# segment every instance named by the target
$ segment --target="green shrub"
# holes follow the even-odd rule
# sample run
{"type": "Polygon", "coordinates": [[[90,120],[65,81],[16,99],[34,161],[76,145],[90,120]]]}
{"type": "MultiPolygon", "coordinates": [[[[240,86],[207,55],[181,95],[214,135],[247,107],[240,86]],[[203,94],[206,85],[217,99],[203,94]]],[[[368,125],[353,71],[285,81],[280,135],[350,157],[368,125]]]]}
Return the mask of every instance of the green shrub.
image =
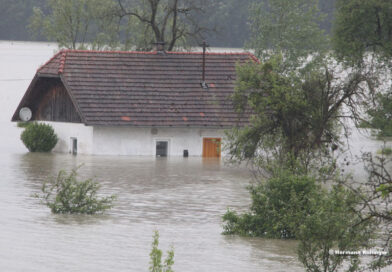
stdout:
{"type": "Polygon", "coordinates": [[[373,108],[368,110],[367,112],[370,118],[369,124],[370,122],[371,127],[379,130],[377,136],[381,139],[388,137],[392,137],[392,94],[388,93],[389,94],[377,94],[376,100],[377,106],[373,108]]]}
{"type": "Polygon", "coordinates": [[[167,256],[164,262],[164,264],[162,264],[162,252],[159,248],[158,250],[159,240],[159,232],[155,231],[153,238],[152,249],[150,255],[150,264],[149,271],[152,272],[173,272],[172,267],[174,263],[174,250],[172,249],[167,252],[167,256]]]}
{"type": "Polygon", "coordinates": [[[21,135],[21,139],[30,152],[50,152],[55,146],[57,144],[58,138],[53,129],[50,125],[38,123],[32,123],[25,128],[21,135]]]}
{"type": "Polygon", "coordinates": [[[32,122],[17,122],[17,127],[20,128],[25,128],[32,124],[32,122]]]}
{"type": "Polygon", "coordinates": [[[346,251],[360,251],[372,246],[372,240],[375,236],[374,221],[371,217],[363,217],[356,209],[361,206],[363,196],[345,188],[341,185],[336,185],[329,191],[325,190],[318,198],[312,199],[311,212],[304,219],[296,233],[297,239],[299,240],[298,251],[298,256],[308,272],[321,271],[332,272],[341,271],[344,265],[346,271],[364,271],[360,264],[361,260],[359,254],[336,254],[333,250],[346,251]]]}
{"type": "Polygon", "coordinates": [[[358,255],[344,255],[334,254],[333,250],[350,251],[357,251],[370,247],[374,232],[374,220],[356,209],[361,206],[363,196],[358,192],[351,191],[338,183],[343,181],[337,176],[333,176],[334,185],[329,189],[324,188],[312,176],[298,173],[288,170],[279,169],[265,183],[256,185],[250,188],[252,203],[249,211],[243,214],[238,214],[230,210],[222,217],[225,222],[224,229],[224,234],[236,234],[244,236],[254,236],[272,238],[291,238],[299,240],[298,247],[298,256],[307,271],[312,272],[320,271],[333,272],[339,271],[345,261],[351,269],[346,271],[358,271],[360,264],[360,259],[358,255]]]}
{"type": "Polygon", "coordinates": [[[112,202],[116,197],[113,195],[108,197],[98,198],[97,195],[100,185],[91,179],[88,179],[84,181],[78,181],[76,178],[77,174],[77,170],[73,170],[69,175],[63,170],[61,170],[56,178],[52,178],[43,184],[42,189],[43,195],[39,196],[47,206],[51,209],[52,213],[91,214],[99,213],[112,207],[112,202]]]}
{"type": "Polygon", "coordinates": [[[250,191],[252,202],[249,212],[238,215],[235,211],[228,210],[223,217],[223,221],[225,222],[223,234],[238,234],[244,236],[253,236],[273,238],[295,238],[295,231],[298,227],[305,216],[309,213],[310,208],[310,200],[317,197],[322,186],[317,185],[315,179],[304,175],[295,174],[287,170],[278,170],[273,177],[269,179],[264,183],[256,185],[250,187],[250,191]]]}

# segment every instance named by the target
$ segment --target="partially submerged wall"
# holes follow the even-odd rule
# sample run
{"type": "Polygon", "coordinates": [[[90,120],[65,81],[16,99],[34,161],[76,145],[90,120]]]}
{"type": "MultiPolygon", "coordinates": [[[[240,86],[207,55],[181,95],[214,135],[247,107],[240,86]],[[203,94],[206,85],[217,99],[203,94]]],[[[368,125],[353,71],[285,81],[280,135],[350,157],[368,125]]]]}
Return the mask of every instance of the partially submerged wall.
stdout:
{"type": "Polygon", "coordinates": [[[77,154],[93,154],[93,127],[89,127],[82,124],[73,123],[57,122],[47,122],[43,122],[52,126],[59,139],[58,143],[53,150],[54,152],[67,153],[72,153],[72,139],[77,139],[77,154]]]}
{"type": "Polygon", "coordinates": [[[203,146],[203,138],[224,138],[224,130],[210,129],[182,128],[142,128],[120,127],[94,127],[94,154],[138,155],[151,156],[156,156],[156,145],[157,141],[164,141],[168,142],[168,156],[183,156],[184,150],[188,150],[189,156],[202,156],[203,146]]]}

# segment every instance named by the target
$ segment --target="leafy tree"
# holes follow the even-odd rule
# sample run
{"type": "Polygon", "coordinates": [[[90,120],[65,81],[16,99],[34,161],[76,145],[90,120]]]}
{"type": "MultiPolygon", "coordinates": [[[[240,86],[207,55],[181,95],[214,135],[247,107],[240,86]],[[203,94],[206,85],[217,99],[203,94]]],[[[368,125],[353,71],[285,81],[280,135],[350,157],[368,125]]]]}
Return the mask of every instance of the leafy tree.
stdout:
{"type": "Polygon", "coordinates": [[[83,0],[72,0],[68,1],[54,0],[47,0],[48,10],[46,14],[41,8],[35,8],[30,25],[31,31],[37,35],[43,33],[48,39],[58,42],[59,46],[74,49],[91,47],[95,49],[124,49],[151,50],[155,42],[166,42],[167,50],[171,51],[175,46],[188,44],[191,39],[199,40],[207,29],[198,24],[197,15],[202,12],[203,0],[196,1],[180,0],[83,0]]]}
{"type": "MultiPolygon", "coordinates": [[[[248,16],[250,11],[249,4],[255,0],[210,0],[204,2],[202,7],[205,12],[202,14],[196,10],[195,14],[191,12],[192,17],[199,22],[203,22],[203,26],[215,31],[205,33],[205,38],[211,46],[232,47],[242,47],[244,43],[250,36],[248,16]]],[[[0,0],[0,17],[2,19],[0,23],[0,40],[28,40],[32,39],[26,27],[29,23],[29,19],[33,14],[33,7],[38,7],[42,10],[43,14],[47,14],[50,10],[45,4],[48,0],[0,0]]],[[[138,27],[133,24],[137,24],[137,20],[132,20],[132,25],[126,23],[122,21],[120,25],[116,22],[110,27],[112,30],[100,35],[98,39],[102,44],[103,38],[107,39],[111,35],[118,37],[112,41],[124,43],[132,40],[142,41],[144,37],[140,40],[138,38],[144,30],[143,26],[138,27]],[[117,34],[121,28],[120,35],[117,34]]],[[[321,22],[320,27],[329,33],[333,19],[334,5],[335,0],[324,0],[319,2],[320,10],[327,15],[327,20],[321,22]]],[[[46,40],[46,36],[36,35],[35,39],[42,40],[46,40]]],[[[95,35],[89,36],[89,41],[95,40],[95,35]]],[[[126,5],[126,0],[122,0],[126,5]]],[[[139,45],[139,42],[134,44],[139,45]]],[[[129,7],[132,6],[130,2],[129,7]]]]}
{"type": "Polygon", "coordinates": [[[346,126],[341,118],[360,119],[359,105],[366,104],[376,85],[371,74],[359,70],[354,71],[346,77],[342,76],[342,72],[338,67],[327,61],[321,66],[316,65],[304,70],[292,70],[288,72],[281,58],[272,58],[269,62],[258,64],[249,64],[237,67],[237,76],[236,89],[233,97],[234,105],[240,114],[249,110],[251,115],[250,125],[242,129],[235,129],[228,134],[230,142],[226,147],[233,160],[250,160],[265,168],[269,161],[277,160],[283,163],[292,157],[303,160],[306,164],[311,160],[320,156],[325,157],[339,146],[340,128],[346,126]]]}
{"type": "Polygon", "coordinates": [[[363,110],[367,105],[379,83],[372,70],[358,69],[346,70],[327,57],[306,63],[300,60],[295,60],[296,65],[289,65],[282,55],[277,55],[262,63],[253,63],[237,67],[236,89],[232,99],[239,114],[246,112],[251,115],[249,126],[229,132],[229,143],[226,147],[233,161],[249,161],[256,167],[258,184],[251,187],[252,204],[249,212],[239,215],[229,210],[224,216],[226,233],[277,238],[295,238],[300,240],[299,256],[308,271],[336,271],[343,261],[350,259],[353,269],[359,266],[358,258],[344,256],[340,258],[328,255],[329,250],[338,247],[356,249],[369,243],[370,239],[370,230],[373,225],[371,218],[361,221],[367,214],[362,210],[357,210],[360,198],[335,184],[347,182],[339,179],[333,151],[341,145],[342,130],[348,130],[345,120],[350,119],[357,122],[361,119],[363,110]],[[322,225],[322,220],[327,220],[331,217],[324,234],[312,228],[322,225]],[[327,183],[333,186],[332,190],[323,189],[320,183],[327,183]],[[341,209],[338,205],[347,205],[347,209],[341,209]]]}
{"type": "Polygon", "coordinates": [[[362,201],[361,206],[366,208],[369,212],[367,217],[377,221],[378,226],[381,226],[379,231],[381,238],[378,242],[378,246],[382,246],[383,250],[387,252],[387,255],[382,255],[377,257],[373,264],[373,268],[378,268],[392,265],[392,235],[391,231],[392,227],[392,161],[383,157],[374,156],[370,153],[365,153],[362,157],[368,176],[368,180],[360,185],[360,187],[355,183],[350,184],[350,190],[362,196],[362,201]],[[359,192],[366,192],[365,196],[359,192]]]}
{"type": "Polygon", "coordinates": [[[299,259],[304,265],[307,271],[311,272],[326,271],[331,272],[340,271],[343,267],[348,271],[356,271],[360,270],[360,254],[335,254],[333,250],[344,251],[360,251],[371,246],[371,242],[374,237],[374,223],[372,218],[362,219],[363,213],[357,213],[358,208],[362,203],[362,196],[357,195],[353,191],[346,189],[341,185],[334,185],[331,191],[320,193],[318,197],[309,200],[310,212],[305,216],[296,232],[299,241],[298,252],[299,259]]]}
{"type": "Polygon", "coordinates": [[[155,231],[153,238],[152,249],[150,255],[150,264],[149,271],[152,272],[173,272],[172,267],[174,263],[174,250],[172,249],[167,252],[167,256],[164,262],[164,264],[162,264],[162,251],[158,248],[159,242],[159,232],[155,231]]]}
{"type": "Polygon", "coordinates": [[[50,125],[46,124],[38,123],[32,123],[27,125],[25,129],[21,135],[21,139],[30,152],[50,152],[55,146],[57,144],[58,138],[53,129],[50,125]]]}
{"type": "Polygon", "coordinates": [[[40,8],[34,8],[33,13],[29,27],[35,35],[43,35],[49,40],[55,41],[59,43],[59,47],[63,47],[75,49],[87,47],[87,42],[95,41],[96,45],[110,45],[117,38],[110,35],[117,34],[113,29],[115,26],[109,11],[114,8],[114,1],[110,0],[72,0],[68,1],[56,0],[47,0],[47,4],[48,12],[46,13],[40,8]]]}
{"type": "Polygon", "coordinates": [[[294,0],[290,1],[282,0],[264,0],[253,4],[250,9],[251,39],[247,46],[254,49],[257,55],[263,60],[268,59],[270,55],[282,54],[289,63],[296,66],[301,64],[298,60],[304,60],[311,54],[314,56],[328,48],[328,40],[326,36],[319,26],[324,17],[320,12],[318,8],[318,0],[294,0]]]}
{"type": "Polygon", "coordinates": [[[202,8],[204,5],[202,0],[197,1],[179,0],[134,0],[132,1],[118,0],[118,10],[117,14],[119,18],[128,20],[127,25],[131,27],[130,29],[137,33],[133,38],[134,42],[138,49],[146,50],[151,49],[152,44],[158,42],[162,42],[166,43],[168,51],[172,51],[176,45],[186,45],[190,40],[199,41],[207,28],[200,26],[196,18],[197,13],[204,12],[202,8]]]}
{"type": "Polygon", "coordinates": [[[307,271],[311,272],[322,271],[334,272],[341,268],[344,261],[350,261],[350,271],[355,271],[359,268],[360,262],[359,256],[352,256],[333,254],[333,250],[350,251],[359,251],[371,245],[374,232],[374,219],[364,212],[358,212],[358,208],[362,205],[363,196],[344,188],[341,184],[347,182],[337,175],[333,177],[333,187],[329,190],[323,187],[314,176],[305,174],[300,170],[296,172],[276,165],[274,174],[264,182],[259,183],[250,187],[252,202],[249,212],[242,214],[229,210],[223,217],[224,223],[224,234],[237,234],[245,236],[254,236],[272,238],[299,239],[298,252],[299,260],[303,263],[307,271]]]}
{"type": "Polygon", "coordinates": [[[336,7],[336,15],[333,34],[333,47],[339,59],[348,61],[351,64],[362,64],[366,53],[374,52],[376,56],[383,60],[389,61],[392,56],[392,2],[388,0],[337,0],[336,7]]]}
{"type": "Polygon", "coordinates": [[[377,134],[379,138],[392,137],[392,92],[387,94],[378,94],[376,98],[376,106],[369,109],[367,112],[371,120],[365,123],[365,127],[369,127],[374,128],[379,130],[377,134]]]}
{"type": "Polygon", "coordinates": [[[271,178],[267,179],[265,183],[259,183],[250,187],[250,191],[252,202],[249,212],[239,215],[234,211],[229,210],[223,217],[223,221],[227,223],[224,226],[224,234],[238,234],[244,236],[254,236],[272,238],[296,238],[296,232],[300,225],[310,213],[312,201],[318,198],[321,190],[320,184],[316,183],[315,178],[299,173],[293,173],[292,171],[276,166],[271,178]]]}
{"type": "Polygon", "coordinates": [[[102,212],[112,207],[112,201],[116,198],[113,195],[108,197],[99,198],[97,196],[100,185],[91,179],[88,179],[84,181],[78,181],[77,178],[77,169],[72,171],[68,175],[65,171],[61,170],[56,178],[52,178],[43,184],[42,189],[42,195],[37,197],[41,198],[45,204],[51,209],[52,213],[59,214],[59,213],[82,214],[93,214],[102,212]]]}

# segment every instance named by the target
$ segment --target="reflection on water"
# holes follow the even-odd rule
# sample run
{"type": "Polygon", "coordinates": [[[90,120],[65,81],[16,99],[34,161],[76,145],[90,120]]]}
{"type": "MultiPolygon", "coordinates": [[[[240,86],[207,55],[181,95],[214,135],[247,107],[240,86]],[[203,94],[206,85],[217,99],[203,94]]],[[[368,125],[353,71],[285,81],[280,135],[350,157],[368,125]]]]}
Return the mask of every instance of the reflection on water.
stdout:
{"type": "Polygon", "coordinates": [[[301,267],[296,259],[295,242],[274,240],[241,238],[221,235],[221,216],[229,206],[238,209],[246,209],[249,204],[249,195],[245,187],[249,181],[249,176],[246,170],[225,166],[221,161],[192,158],[168,158],[78,156],[53,154],[2,154],[0,170],[2,183],[0,194],[0,271],[146,271],[149,264],[149,254],[153,231],[159,229],[161,236],[161,247],[167,250],[171,244],[175,249],[175,271],[287,271],[302,271],[301,267]],[[102,184],[102,194],[114,194],[118,196],[114,208],[103,215],[90,216],[70,215],[53,215],[48,208],[42,205],[32,195],[39,192],[43,181],[49,176],[56,175],[60,169],[70,170],[81,165],[80,178],[93,177],[102,184]]]}

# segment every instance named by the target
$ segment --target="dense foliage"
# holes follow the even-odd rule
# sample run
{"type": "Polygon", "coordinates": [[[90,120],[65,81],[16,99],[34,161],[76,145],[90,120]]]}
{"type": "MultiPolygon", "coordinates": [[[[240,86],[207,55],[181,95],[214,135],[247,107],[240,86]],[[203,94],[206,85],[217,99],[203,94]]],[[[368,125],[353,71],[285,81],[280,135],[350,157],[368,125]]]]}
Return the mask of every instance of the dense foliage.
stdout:
{"type": "Polygon", "coordinates": [[[45,10],[37,7],[33,8],[33,15],[29,27],[35,36],[43,36],[49,40],[57,42],[59,47],[63,47],[75,49],[80,48],[85,48],[87,42],[92,42],[94,47],[98,49],[107,46],[114,46],[113,41],[117,36],[113,36],[115,31],[112,18],[108,17],[108,12],[114,8],[114,2],[103,0],[72,0],[68,1],[54,0],[47,0],[47,5],[45,10]]]}
{"type": "Polygon", "coordinates": [[[380,138],[392,137],[392,93],[387,94],[378,94],[376,98],[376,106],[368,110],[368,114],[370,118],[369,122],[368,122],[367,126],[378,130],[377,136],[380,138]]]}
{"type": "Polygon", "coordinates": [[[162,251],[158,248],[159,242],[159,232],[155,231],[153,238],[152,249],[150,255],[150,264],[149,271],[152,272],[173,272],[172,267],[174,263],[174,250],[172,249],[167,252],[167,256],[162,265],[162,251]]]}
{"type": "MultiPolygon", "coordinates": [[[[192,17],[194,21],[203,22],[203,27],[214,30],[205,34],[204,37],[212,46],[235,47],[242,47],[245,41],[250,38],[249,23],[248,17],[249,13],[249,5],[255,0],[212,0],[208,1],[204,1],[202,8],[205,12],[192,17]]],[[[43,14],[47,14],[49,10],[46,0],[0,0],[0,40],[30,40],[31,36],[28,31],[27,26],[33,13],[33,7],[39,8],[43,14]]],[[[319,3],[321,11],[327,15],[328,20],[321,22],[321,27],[329,33],[331,26],[333,17],[335,0],[324,0],[319,3]]],[[[128,39],[123,31],[120,35],[120,41],[125,41],[128,39]]],[[[48,38],[42,35],[37,35],[36,39],[45,40],[48,38]]],[[[128,37],[132,39],[139,35],[132,30],[132,36],[128,37]]],[[[123,1],[124,2],[132,3],[131,0],[123,1]]],[[[101,37],[102,41],[108,37],[101,37]]],[[[92,37],[87,38],[90,42],[92,37]]],[[[139,25],[135,25],[136,30],[139,25]]],[[[64,2],[73,2],[71,1],[61,1],[64,2]]],[[[122,26],[125,27],[125,22],[122,26]]]]}
{"type": "Polygon", "coordinates": [[[21,128],[25,128],[29,126],[29,125],[33,123],[30,122],[18,122],[17,125],[17,127],[21,128]]]}
{"type": "MultiPolygon", "coordinates": [[[[363,156],[363,160],[365,164],[365,169],[368,174],[368,180],[360,185],[361,191],[366,192],[365,196],[362,200],[362,206],[369,210],[368,218],[372,218],[377,221],[378,225],[380,228],[379,232],[381,245],[382,249],[388,253],[385,255],[378,256],[376,260],[373,264],[375,268],[381,267],[385,267],[392,264],[392,235],[391,231],[392,227],[392,162],[391,158],[385,158],[384,156],[378,157],[379,156],[374,157],[371,153],[365,153],[363,156]]],[[[358,184],[352,182],[351,187],[352,191],[356,192],[358,189],[358,184]]]]}
{"type": "Polygon", "coordinates": [[[336,54],[341,60],[345,60],[349,63],[354,65],[362,63],[366,53],[373,52],[381,59],[389,62],[392,55],[392,1],[386,0],[337,0],[336,7],[336,15],[334,27],[333,43],[336,54]]]}
{"type": "Polygon", "coordinates": [[[323,187],[314,177],[299,172],[295,172],[276,166],[274,175],[265,181],[250,187],[252,202],[249,213],[239,214],[229,210],[223,217],[224,223],[224,234],[237,234],[245,236],[254,236],[272,238],[294,238],[299,240],[298,254],[300,260],[308,271],[338,271],[344,260],[350,260],[353,271],[358,268],[360,263],[359,256],[352,256],[336,255],[330,252],[335,248],[344,251],[357,251],[369,246],[374,233],[373,222],[371,218],[364,220],[357,211],[357,207],[362,203],[362,197],[338,184],[342,181],[335,177],[337,183],[329,190],[323,187]]]}
{"type": "Polygon", "coordinates": [[[330,191],[321,190],[317,198],[309,199],[310,210],[308,215],[303,217],[303,220],[296,232],[296,236],[299,241],[298,252],[299,259],[304,265],[307,272],[324,271],[333,272],[340,271],[344,268],[347,271],[362,271],[365,267],[360,267],[361,259],[359,254],[339,254],[333,253],[333,250],[348,251],[360,251],[372,246],[372,240],[375,236],[375,225],[371,217],[364,219],[362,214],[358,212],[358,208],[361,207],[363,195],[360,195],[351,190],[346,189],[341,185],[334,185],[330,191]]]}
{"type": "Polygon", "coordinates": [[[306,69],[297,69],[288,71],[284,61],[279,57],[274,57],[266,63],[244,65],[237,68],[237,77],[236,88],[233,98],[234,104],[239,113],[251,111],[252,115],[251,125],[243,129],[231,131],[228,136],[230,141],[226,147],[233,160],[256,160],[259,166],[264,167],[268,161],[278,160],[283,164],[289,157],[300,158],[309,161],[315,158],[320,158],[320,150],[325,157],[339,146],[340,132],[339,128],[345,126],[342,122],[342,115],[354,120],[358,119],[359,105],[365,105],[373,92],[376,84],[370,74],[362,71],[354,71],[348,76],[342,76],[343,72],[326,59],[321,65],[309,63],[306,69]],[[341,114],[344,107],[349,114],[341,114]]]}
{"type": "Polygon", "coordinates": [[[318,5],[318,0],[293,0],[289,1],[283,0],[265,0],[267,1],[255,2],[250,8],[251,36],[248,46],[250,48],[255,49],[256,55],[260,57],[264,60],[270,56],[280,53],[287,59],[289,64],[298,64],[298,59],[305,59],[311,54],[316,55],[328,48],[328,39],[320,27],[320,25],[324,17],[320,12],[318,5]]]}
{"type": "Polygon", "coordinates": [[[115,198],[115,196],[104,197],[100,198],[97,196],[100,186],[99,184],[91,179],[80,181],[77,180],[77,171],[73,170],[68,175],[65,171],[61,170],[58,174],[56,178],[52,178],[43,184],[42,189],[42,195],[38,196],[44,203],[46,205],[51,209],[52,213],[91,214],[100,213],[112,207],[112,202],[115,198]]]}
{"type": "Polygon", "coordinates": [[[243,65],[237,68],[237,79],[233,102],[239,114],[246,112],[251,114],[250,126],[232,130],[228,135],[229,143],[226,147],[233,161],[247,161],[256,169],[256,183],[250,187],[252,203],[248,212],[240,214],[230,210],[224,215],[224,233],[273,238],[293,238],[299,240],[298,253],[299,259],[308,271],[336,271],[344,266],[351,271],[358,271],[361,259],[357,256],[332,254],[331,250],[360,250],[371,245],[377,219],[366,209],[361,209],[369,194],[364,194],[358,189],[345,189],[351,179],[340,176],[334,150],[341,150],[343,132],[348,132],[347,119],[358,124],[367,110],[381,81],[374,66],[357,66],[352,69],[338,63],[325,51],[327,42],[315,20],[319,15],[315,2],[302,0],[287,2],[276,0],[268,0],[254,6],[253,20],[255,24],[251,44],[261,58],[261,63],[243,65]]]}
{"type": "Polygon", "coordinates": [[[54,148],[57,143],[58,139],[53,129],[50,125],[41,123],[32,123],[25,128],[21,135],[21,139],[30,152],[50,152],[54,148]]]}
{"type": "Polygon", "coordinates": [[[250,187],[250,191],[252,202],[249,212],[239,215],[234,211],[229,210],[222,218],[226,223],[224,226],[224,234],[238,234],[246,236],[253,236],[273,238],[295,238],[297,229],[302,222],[310,213],[311,205],[311,201],[318,198],[321,188],[320,184],[317,184],[314,178],[299,174],[295,174],[287,170],[279,168],[275,168],[273,176],[264,183],[257,184],[250,187]]]}

